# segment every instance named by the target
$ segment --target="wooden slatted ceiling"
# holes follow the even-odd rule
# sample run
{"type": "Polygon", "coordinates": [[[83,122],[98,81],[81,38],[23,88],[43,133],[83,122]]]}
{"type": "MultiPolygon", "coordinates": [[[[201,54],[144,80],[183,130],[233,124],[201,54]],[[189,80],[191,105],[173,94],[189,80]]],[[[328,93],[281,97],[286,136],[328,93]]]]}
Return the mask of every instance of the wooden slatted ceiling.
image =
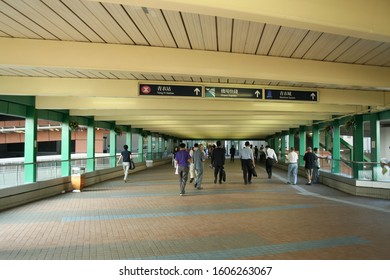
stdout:
{"type": "Polygon", "coordinates": [[[39,38],[57,40],[103,42],[121,44],[133,44],[185,48],[277,56],[383,66],[390,66],[390,44],[342,36],[292,28],[202,15],[118,5],[105,3],[71,0],[31,0],[27,1],[15,0],[0,0],[0,36],[6,37],[39,38]]]}

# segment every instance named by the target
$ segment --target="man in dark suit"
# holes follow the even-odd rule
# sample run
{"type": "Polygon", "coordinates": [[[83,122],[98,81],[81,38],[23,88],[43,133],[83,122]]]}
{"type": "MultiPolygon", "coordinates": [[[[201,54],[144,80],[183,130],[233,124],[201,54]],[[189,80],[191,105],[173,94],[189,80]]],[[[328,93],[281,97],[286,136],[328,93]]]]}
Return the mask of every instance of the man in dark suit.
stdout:
{"type": "Polygon", "coordinates": [[[217,148],[213,149],[213,151],[211,157],[211,164],[213,165],[214,169],[214,183],[218,182],[217,181],[218,175],[219,173],[219,183],[221,184],[222,182],[224,169],[225,159],[225,150],[226,149],[222,148],[221,141],[218,140],[217,143],[217,148]]]}

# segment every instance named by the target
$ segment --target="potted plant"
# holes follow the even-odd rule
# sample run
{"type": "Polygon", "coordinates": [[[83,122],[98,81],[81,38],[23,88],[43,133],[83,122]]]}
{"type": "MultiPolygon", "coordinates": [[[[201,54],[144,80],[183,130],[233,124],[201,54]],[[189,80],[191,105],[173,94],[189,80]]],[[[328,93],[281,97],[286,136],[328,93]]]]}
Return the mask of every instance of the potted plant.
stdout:
{"type": "Polygon", "coordinates": [[[119,136],[122,135],[122,129],[120,127],[116,127],[115,126],[114,131],[118,137],[119,136]]]}
{"type": "Polygon", "coordinates": [[[355,128],[356,128],[356,122],[354,117],[350,118],[345,124],[345,126],[346,130],[351,131],[355,128]]]}
{"type": "Polygon", "coordinates": [[[70,130],[75,131],[79,129],[79,125],[77,121],[71,121],[70,120],[69,125],[70,130]]]}

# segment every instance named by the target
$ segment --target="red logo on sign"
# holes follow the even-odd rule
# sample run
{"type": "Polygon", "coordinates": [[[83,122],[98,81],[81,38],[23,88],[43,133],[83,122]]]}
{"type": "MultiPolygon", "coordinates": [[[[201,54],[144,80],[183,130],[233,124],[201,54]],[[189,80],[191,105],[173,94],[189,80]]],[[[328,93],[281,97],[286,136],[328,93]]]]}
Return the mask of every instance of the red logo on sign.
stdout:
{"type": "Polygon", "coordinates": [[[149,86],[142,86],[141,89],[141,93],[144,94],[149,94],[151,91],[151,87],[149,86]]]}

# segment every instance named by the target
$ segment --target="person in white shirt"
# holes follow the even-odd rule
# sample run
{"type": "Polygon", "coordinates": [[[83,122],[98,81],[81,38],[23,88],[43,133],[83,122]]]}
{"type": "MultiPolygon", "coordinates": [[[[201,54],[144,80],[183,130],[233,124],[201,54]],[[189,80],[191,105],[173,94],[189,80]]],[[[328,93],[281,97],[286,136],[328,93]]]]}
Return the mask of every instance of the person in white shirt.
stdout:
{"type": "MultiPolygon", "coordinates": [[[[191,161],[189,169],[190,177],[190,183],[192,183],[194,181],[195,177],[195,172],[194,163],[192,162],[191,161]]],[[[196,142],[194,146],[189,152],[192,159],[193,157],[193,155],[196,150],[198,150],[198,145],[196,142]]]]}
{"type": "Polygon", "coordinates": [[[243,172],[244,184],[250,184],[252,183],[253,169],[255,166],[253,152],[248,141],[245,142],[245,147],[242,149],[241,154],[241,163],[243,172]]]}
{"type": "Polygon", "coordinates": [[[274,150],[268,145],[267,144],[265,152],[266,160],[266,169],[268,176],[269,179],[271,179],[272,175],[272,168],[275,162],[276,162],[277,164],[278,160],[277,156],[274,150]]]}
{"type": "Polygon", "coordinates": [[[297,183],[298,162],[298,155],[295,151],[294,147],[291,147],[288,155],[286,155],[286,157],[288,165],[287,184],[291,184],[296,185],[297,183]],[[292,181],[290,180],[291,176],[292,174],[292,181]]]}

